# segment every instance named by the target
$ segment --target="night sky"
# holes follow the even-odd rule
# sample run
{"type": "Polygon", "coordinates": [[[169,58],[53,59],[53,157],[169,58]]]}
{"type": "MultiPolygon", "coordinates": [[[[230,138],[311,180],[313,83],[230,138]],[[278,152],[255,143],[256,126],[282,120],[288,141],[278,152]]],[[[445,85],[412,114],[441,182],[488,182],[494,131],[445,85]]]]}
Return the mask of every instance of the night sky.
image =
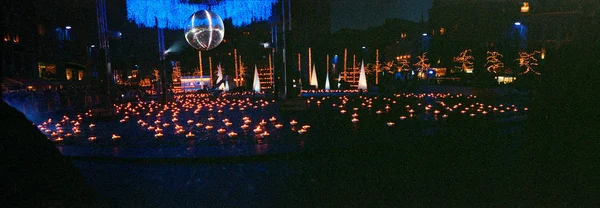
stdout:
{"type": "Polygon", "coordinates": [[[332,15],[331,30],[334,32],[342,28],[363,29],[374,26],[378,26],[384,23],[385,19],[392,18],[396,18],[414,21],[420,21],[422,10],[425,18],[423,19],[428,20],[428,11],[431,7],[433,0],[331,0],[332,5],[331,10],[332,15]]]}

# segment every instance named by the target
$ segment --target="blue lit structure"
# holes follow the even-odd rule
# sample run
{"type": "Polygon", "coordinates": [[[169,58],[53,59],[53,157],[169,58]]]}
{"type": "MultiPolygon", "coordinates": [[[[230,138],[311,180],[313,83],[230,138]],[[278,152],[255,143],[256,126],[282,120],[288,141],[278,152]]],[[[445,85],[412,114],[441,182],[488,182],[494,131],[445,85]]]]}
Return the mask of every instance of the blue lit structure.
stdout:
{"type": "MultiPolygon", "coordinates": [[[[185,29],[191,15],[200,10],[208,10],[208,5],[197,3],[191,3],[185,0],[126,0],[127,12],[128,21],[134,22],[139,26],[148,28],[155,27],[157,23],[159,28],[172,29],[185,29]]],[[[211,7],[210,11],[215,12],[224,19],[231,19],[234,26],[238,27],[250,24],[254,21],[267,20],[272,14],[272,7],[279,0],[221,0],[218,4],[211,7]]]]}

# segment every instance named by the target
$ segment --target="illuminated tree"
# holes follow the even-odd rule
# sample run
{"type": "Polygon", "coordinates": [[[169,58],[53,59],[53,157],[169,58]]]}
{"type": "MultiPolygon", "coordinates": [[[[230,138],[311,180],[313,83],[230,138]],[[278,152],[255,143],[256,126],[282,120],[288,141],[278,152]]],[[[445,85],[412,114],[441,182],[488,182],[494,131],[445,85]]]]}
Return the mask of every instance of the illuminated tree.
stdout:
{"type": "Polygon", "coordinates": [[[195,76],[201,76],[201,74],[199,68],[197,68],[193,71],[192,75],[195,76]]]}
{"type": "Polygon", "coordinates": [[[487,61],[485,65],[483,66],[487,66],[487,69],[489,72],[498,73],[500,69],[505,68],[504,63],[502,63],[499,59],[499,57],[503,57],[503,55],[499,53],[494,51],[494,52],[487,51],[487,61]]]}
{"type": "Polygon", "coordinates": [[[381,68],[380,66],[381,71],[386,71],[390,72],[393,71],[393,65],[394,65],[393,61],[389,61],[391,62],[387,62],[383,64],[381,64],[381,68]]]}
{"type": "MultiPolygon", "coordinates": [[[[249,76],[246,72],[247,67],[241,62],[240,61],[239,73],[239,77],[241,85],[243,86],[243,82],[248,78],[243,78],[249,76]]],[[[253,77],[248,77],[251,78],[253,77]]]]}
{"type": "Polygon", "coordinates": [[[427,52],[424,52],[421,56],[417,56],[417,57],[419,60],[418,62],[413,65],[415,66],[419,66],[419,71],[425,71],[430,68],[430,63],[427,63],[428,59],[426,57],[427,52]]]}
{"type": "Polygon", "coordinates": [[[173,69],[172,75],[172,79],[174,82],[179,80],[181,77],[181,71],[179,67],[177,67],[173,69]]]}
{"type": "Polygon", "coordinates": [[[154,69],[153,73],[154,79],[155,77],[154,81],[158,81],[160,80],[160,76],[159,71],[158,69],[154,69]]]}
{"type": "Polygon", "coordinates": [[[525,71],[519,74],[526,74],[530,72],[532,72],[538,75],[540,75],[542,74],[538,72],[533,69],[533,65],[534,66],[540,65],[538,64],[538,60],[534,57],[534,55],[542,53],[539,51],[535,51],[531,53],[524,52],[520,52],[519,54],[519,58],[515,60],[519,61],[519,66],[524,67],[525,67],[525,71]]]}
{"type": "Polygon", "coordinates": [[[459,56],[453,58],[453,61],[461,64],[459,65],[461,66],[455,66],[453,72],[461,72],[463,71],[468,73],[472,73],[473,71],[473,61],[474,59],[472,55],[471,57],[471,49],[464,50],[466,51],[461,52],[459,56]]]}
{"type": "Polygon", "coordinates": [[[410,63],[408,59],[401,59],[399,62],[400,67],[399,65],[398,70],[399,71],[406,71],[410,70],[410,63]]]}

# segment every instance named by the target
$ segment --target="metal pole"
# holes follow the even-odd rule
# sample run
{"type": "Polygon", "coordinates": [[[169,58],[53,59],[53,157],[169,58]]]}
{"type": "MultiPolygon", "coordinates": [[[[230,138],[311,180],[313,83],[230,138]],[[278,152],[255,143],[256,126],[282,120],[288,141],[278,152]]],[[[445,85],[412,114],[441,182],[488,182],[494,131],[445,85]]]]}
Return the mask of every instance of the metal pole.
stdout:
{"type": "Polygon", "coordinates": [[[353,54],[353,83],[357,82],[356,81],[356,54],[353,54]]]}
{"type": "Polygon", "coordinates": [[[299,53],[297,54],[298,58],[298,71],[301,72],[301,54],[299,53]]]}
{"type": "Polygon", "coordinates": [[[106,4],[105,0],[96,0],[97,20],[98,28],[99,42],[100,48],[103,49],[104,55],[104,60],[106,67],[106,73],[107,83],[106,81],[107,103],[109,107],[112,104],[111,95],[111,84],[112,72],[110,60],[109,55],[109,42],[107,39],[107,27],[106,8],[106,4]]]}
{"type": "Polygon", "coordinates": [[[238,68],[237,53],[237,49],[234,48],[234,60],[235,64],[234,62],[235,72],[235,78],[234,80],[236,84],[236,87],[239,87],[239,79],[238,68]]]}
{"type": "Polygon", "coordinates": [[[283,34],[282,33],[283,41],[283,49],[282,54],[283,66],[284,86],[284,99],[288,98],[287,97],[287,75],[286,56],[286,32],[285,27],[286,29],[285,12],[285,1],[282,1],[282,10],[283,28],[282,26],[283,34]]]}
{"type": "Polygon", "coordinates": [[[379,71],[379,51],[377,48],[376,53],[376,67],[375,71],[376,75],[376,84],[378,84],[379,74],[378,75],[379,71]]]}
{"type": "Polygon", "coordinates": [[[273,85],[274,81],[273,76],[272,58],[271,54],[269,54],[269,66],[270,80],[271,88],[274,89],[272,85],[273,85]]]}
{"type": "Polygon", "coordinates": [[[201,79],[203,76],[203,71],[202,54],[200,50],[198,51],[199,63],[199,68],[201,79]]]}
{"type": "Polygon", "coordinates": [[[344,81],[348,82],[347,81],[347,48],[345,48],[344,51],[344,81]]]}
{"type": "Polygon", "coordinates": [[[239,55],[239,71],[240,79],[239,77],[240,85],[241,85],[245,84],[242,82],[244,81],[243,79],[244,71],[243,66],[242,57],[243,56],[239,55]]]}
{"type": "Polygon", "coordinates": [[[327,54],[326,58],[327,56],[326,61],[326,70],[328,73],[329,69],[329,54],[327,54]]]}
{"type": "Polygon", "coordinates": [[[291,0],[288,0],[288,13],[289,27],[289,31],[293,30],[292,29],[291,14],[291,0]]]}
{"type": "MultiPolygon", "coordinates": [[[[275,53],[276,49],[272,47],[270,56],[271,58],[271,62],[269,63],[273,64],[275,60],[276,56],[275,58],[275,53]]],[[[277,87],[275,83],[274,76],[274,68],[272,71],[272,77],[273,75],[272,80],[272,86],[275,94],[275,90],[277,87]]],[[[279,90],[278,88],[277,90],[279,90]]]]}
{"type": "Polygon", "coordinates": [[[212,88],[213,84],[212,84],[213,82],[213,77],[212,62],[212,57],[209,57],[209,68],[210,78],[210,82],[209,84],[212,88]]]}
{"type": "Polygon", "coordinates": [[[161,68],[163,69],[162,72],[163,72],[161,78],[162,92],[163,102],[166,103],[167,101],[167,88],[166,79],[167,81],[166,72],[166,62],[165,64],[167,54],[165,53],[162,60],[161,61],[161,68]]]}
{"type": "Polygon", "coordinates": [[[312,77],[312,56],[311,49],[309,46],[308,51],[308,69],[309,75],[308,79],[309,81],[309,85],[313,83],[310,83],[310,81],[312,77]]]}

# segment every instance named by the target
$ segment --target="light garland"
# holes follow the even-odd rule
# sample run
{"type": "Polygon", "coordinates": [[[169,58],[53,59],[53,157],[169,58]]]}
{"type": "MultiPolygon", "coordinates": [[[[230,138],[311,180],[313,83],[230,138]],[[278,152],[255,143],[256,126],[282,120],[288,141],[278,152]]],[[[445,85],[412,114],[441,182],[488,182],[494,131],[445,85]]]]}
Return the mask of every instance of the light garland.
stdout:
{"type": "MultiPolygon", "coordinates": [[[[127,0],[126,3],[128,20],[135,23],[139,26],[149,28],[155,27],[158,20],[158,27],[169,29],[183,29],[187,26],[190,16],[196,12],[202,10],[209,10],[209,6],[205,4],[190,3],[189,1],[173,0],[127,0]]],[[[272,8],[273,4],[277,3],[277,0],[223,0],[218,4],[212,6],[211,11],[218,14],[224,19],[231,19],[234,26],[238,27],[250,24],[254,21],[258,21],[267,20],[272,14],[272,8]]]]}

